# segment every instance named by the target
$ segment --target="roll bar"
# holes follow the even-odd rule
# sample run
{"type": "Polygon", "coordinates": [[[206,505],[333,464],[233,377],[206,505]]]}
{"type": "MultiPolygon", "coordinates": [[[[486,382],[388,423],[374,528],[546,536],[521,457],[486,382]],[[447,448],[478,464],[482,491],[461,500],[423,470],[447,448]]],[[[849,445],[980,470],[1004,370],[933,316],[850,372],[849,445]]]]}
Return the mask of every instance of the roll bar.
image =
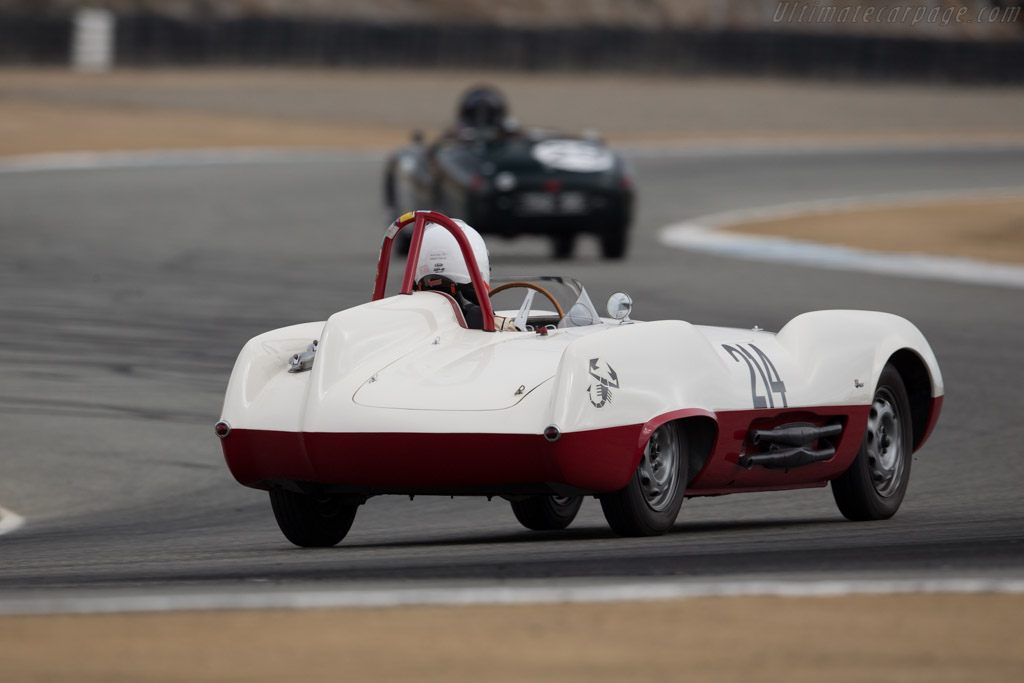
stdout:
{"type": "Polygon", "coordinates": [[[372,301],[383,299],[386,285],[393,242],[400,230],[411,223],[414,224],[412,237],[405,271],[401,287],[400,294],[410,295],[413,291],[416,265],[418,261],[423,237],[427,224],[434,223],[446,229],[454,236],[460,247],[464,259],[467,265],[483,318],[483,330],[490,332],[495,331],[493,310],[488,293],[470,244],[460,226],[448,217],[438,212],[421,210],[406,213],[391,224],[386,231],[379,257],[372,301]]]}

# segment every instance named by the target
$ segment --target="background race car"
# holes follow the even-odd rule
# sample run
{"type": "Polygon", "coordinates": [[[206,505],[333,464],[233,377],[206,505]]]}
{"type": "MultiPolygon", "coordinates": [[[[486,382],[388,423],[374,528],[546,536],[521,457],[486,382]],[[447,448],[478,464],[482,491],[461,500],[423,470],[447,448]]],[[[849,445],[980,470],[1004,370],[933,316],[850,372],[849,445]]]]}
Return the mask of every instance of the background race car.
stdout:
{"type": "MultiPolygon", "coordinates": [[[[473,88],[461,100],[456,124],[431,143],[425,145],[421,133],[413,133],[413,144],[396,152],[388,161],[384,182],[384,201],[391,216],[427,207],[465,220],[481,232],[511,237],[523,234],[546,235],[552,239],[555,258],[571,257],[578,233],[597,235],[604,258],[621,258],[625,255],[634,195],[632,175],[621,157],[607,148],[596,136],[570,136],[540,129],[522,130],[508,115],[503,96],[492,88],[473,88]]],[[[402,254],[408,251],[408,237],[403,235],[397,246],[402,254]]]]}

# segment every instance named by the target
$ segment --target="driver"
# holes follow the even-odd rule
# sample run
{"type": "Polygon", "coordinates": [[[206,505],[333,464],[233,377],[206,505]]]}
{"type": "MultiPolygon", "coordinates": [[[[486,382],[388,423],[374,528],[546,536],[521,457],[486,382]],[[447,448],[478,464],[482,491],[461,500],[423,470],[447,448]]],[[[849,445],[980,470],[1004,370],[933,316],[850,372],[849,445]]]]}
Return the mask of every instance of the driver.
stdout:
{"type": "Polygon", "coordinates": [[[518,132],[518,124],[508,116],[508,109],[504,96],[496,88],[486,85],[481,85],[470,88],[462,97],[456,109],[456,121],[446,135],[465,140],[486,139],[495,139],[518,132]]]}
{"type": "Polygon", "coordinates": [[[471,88],[463,96],[458,106],[457,119],[459,125],[472,128],[496,128],[502,125],[507,114],[507,106],[501,93],[493,87],[484,85],[471,88]]]}
{"type": "MultiPolygon", "coordinates": [[[[430,222],[425,228],[416,270],[417,289],[423,291],[436,291],[451,295],[459,305],[470,329],[483,329],[482,310],[478,303],[468,268],[456,238],[446,228],[430,222]]],[[[461,227],[471,246],[485,286],[489,291],[490,275],[489,256],[485,242],[478,232],[460,219],[452,219],[461,227]]],[[[494,315],[494,326],[496,331],[517,331],[512,319],[494,315]]]]}

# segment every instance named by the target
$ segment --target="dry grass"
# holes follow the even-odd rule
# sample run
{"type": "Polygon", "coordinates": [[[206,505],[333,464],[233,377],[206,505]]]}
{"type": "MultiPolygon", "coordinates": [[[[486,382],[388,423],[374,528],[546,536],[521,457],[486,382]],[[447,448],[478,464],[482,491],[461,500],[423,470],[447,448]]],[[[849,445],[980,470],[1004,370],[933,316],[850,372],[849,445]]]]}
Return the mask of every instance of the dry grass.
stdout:
{"type": "Polygon", "coordinates": [[[470,84],[492,82],[506,91],[513,114],[527,125],[543,125],[572,132],[592,127],[614,142],[647,141],[654,145],[672,140],[726,142],[753,138],[796,142],[1024,140],[1019,121],[1024,114],[1024,88],[946,87],[732,79],[688,79],[634,75],[385,70],[194,70],[117,71],[100,75],[73,74],[65,70],[0,69],[0,121],[5,128],[0,138],[0,155],[72,144],[77,148],[121,146],[177,147],[199,144],[323,145],[384,144],[405,140],[413,127],[435,132],[451,122],[457,98],[470,84]]]}
{"type": "Polygon", "coordinates": [[[1019,681],[1024,671],[1020,634],[1024,628],[1024,596],[909,595],[832,598],[711,598],[651,603],[493,607],[443,607],[0,618],[0,662],[7,681],[280,681],[284,680],[409,681],[617,681],[701,680],[711,682],[786,681],[790,683],[874,681],[985,682],[1019,681]]]}
{"type": "Polygon", "coordinates": [[[121,108],[74,104],[59,106],[20,101],[8,102],[0,101],[0,156],[21,155],[45,152],[139,150],[157,148],[244,147],[274,147],[349,148],[395,146],[407,140],[405,131],[397,128],[281,120],[267,117],[195,112],[171,112],[153,109],[125,110],[121,108]]]}
{"type": "Polygon", "coordinates": [[[729,228],[733,232],[779,236],[879,250],[949,255],[997,262],[1024,263],[1024,196],[933,203],[902,208],[844,211],[823,215],[815,214],[792,218],[751,223],[729,228]]]}

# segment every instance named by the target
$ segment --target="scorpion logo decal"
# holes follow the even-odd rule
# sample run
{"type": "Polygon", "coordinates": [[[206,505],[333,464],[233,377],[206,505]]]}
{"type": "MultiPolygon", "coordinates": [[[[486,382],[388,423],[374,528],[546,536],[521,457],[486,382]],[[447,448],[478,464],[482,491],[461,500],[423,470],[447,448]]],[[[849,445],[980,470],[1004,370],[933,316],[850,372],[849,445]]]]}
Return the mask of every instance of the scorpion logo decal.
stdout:
{"type": "Polygon", "coordinates": [[[608,363],[605,370],[599,366],[599,358],[594,358],[589,360],[589,375],[596,381],[586,388],[591,402],[596,408],[601,408],[612,401],[612,390],[620,388],[616,372],[608,363]]]}

